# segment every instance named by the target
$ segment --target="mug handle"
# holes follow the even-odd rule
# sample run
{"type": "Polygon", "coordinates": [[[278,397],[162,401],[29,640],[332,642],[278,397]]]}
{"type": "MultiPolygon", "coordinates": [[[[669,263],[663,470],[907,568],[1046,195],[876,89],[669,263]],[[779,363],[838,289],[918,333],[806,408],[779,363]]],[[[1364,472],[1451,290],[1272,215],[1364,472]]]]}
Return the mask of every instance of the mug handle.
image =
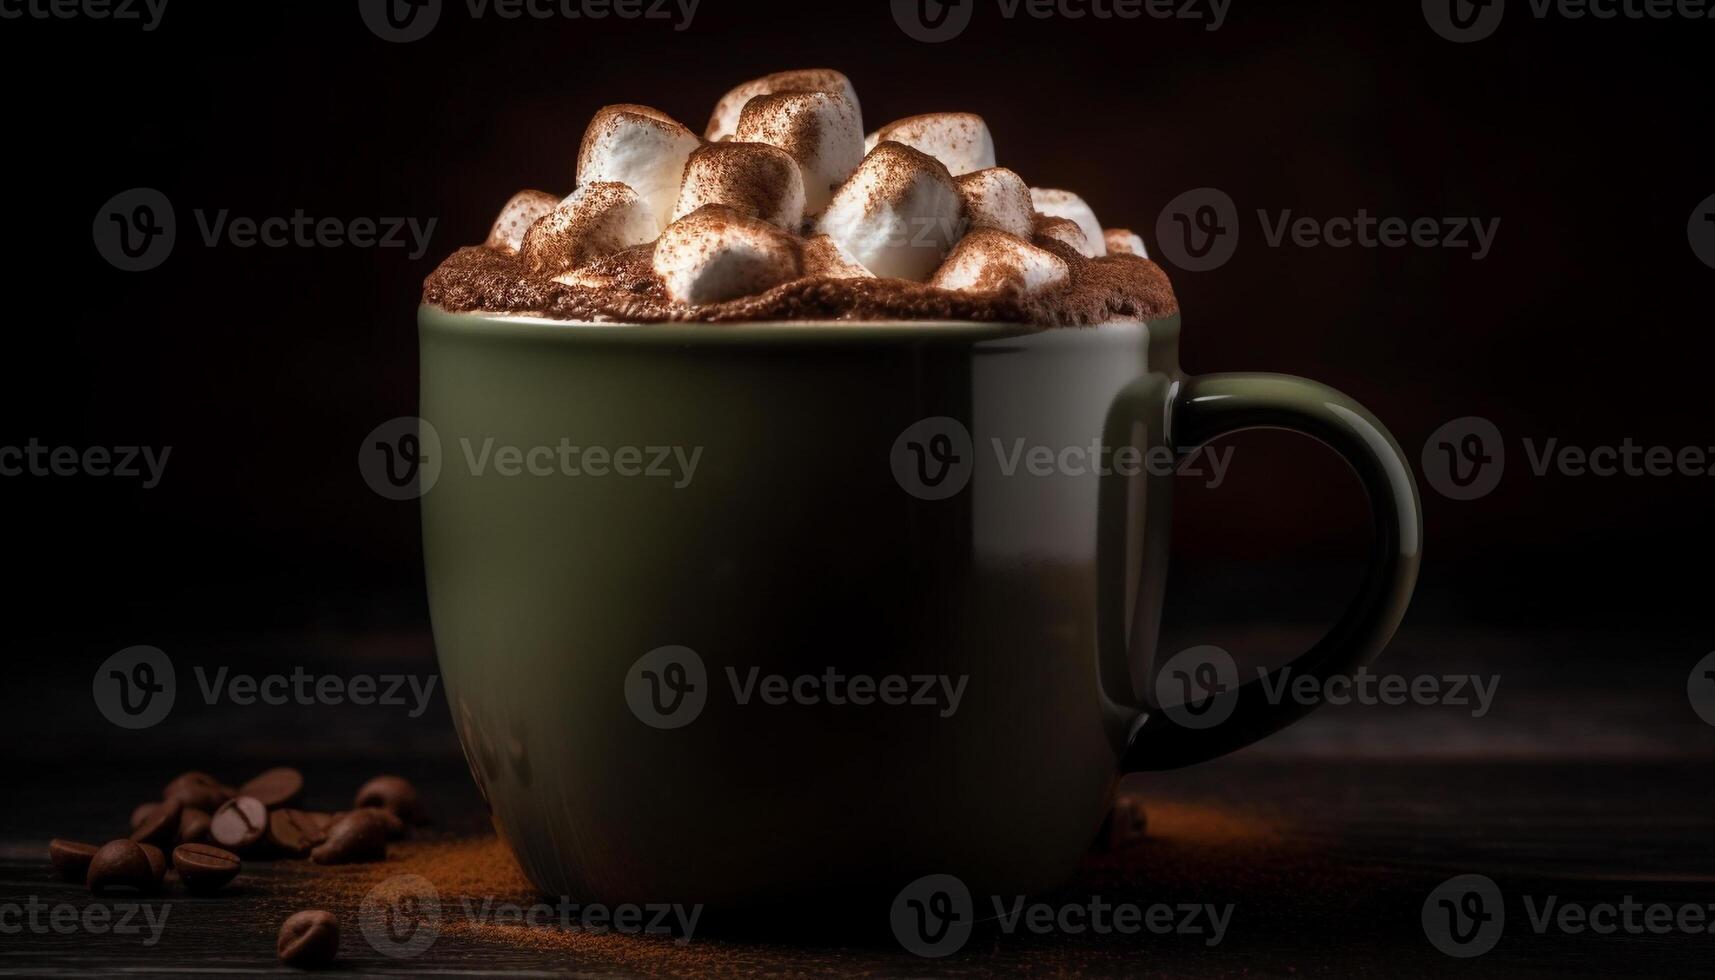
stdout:
{"type": "MultiPolygon", "coordinates": [[[[1269,678],[1278,690],[1285,669],[1295,677],[1312,676],[1320,686],[1333,676],[1349,676],[1374,659],[1389,642],[1402,619],[1415,586],[1421,551],[1421,508],[1411,468],[1392,436],[1369,411],[1342,393],[1318,383],[1284,374],[1232,373],[1186,378],[1168,395],[1167,442],[1182,457],[1223,435],[1256,428],[1283,429],[1312,437],[1333,449],[1353,468],[1366,491],[1374,524],[1374,536],[1364,583],[1344,615],[1323,639],[1284,668],[1277,668],[1269,678]]],[[[1165,770],[1186,766],[1236,751],[1298,720],[1314,706],[1292,698],[1269,700],[1261,677],[1239,685],[1231,715],[1213,728],[1192,728],[1179,725],[1163,711],[1151,711],[1133,731],[1122,762],[1127,771],[1165,770]]],[[[1110,420],[1110,439],[1119,435],[1111,426],[1127,414],[1133,420],[1144,418],[1121,407],[1130,400],[1135,411],[1149,410],[1123,393],[1110,420]]],[[[1159,388],[1152,386],[1154,409],[1159,413],[1159,388]]]]}

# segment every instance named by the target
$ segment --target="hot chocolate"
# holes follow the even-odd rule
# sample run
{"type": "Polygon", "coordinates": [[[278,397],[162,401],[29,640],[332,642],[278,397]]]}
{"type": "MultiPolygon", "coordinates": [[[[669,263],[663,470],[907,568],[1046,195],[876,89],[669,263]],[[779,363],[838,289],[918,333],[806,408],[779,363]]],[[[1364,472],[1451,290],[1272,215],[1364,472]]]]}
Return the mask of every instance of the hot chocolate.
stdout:
{"type": "Polygon", "coordinates": [[[1147,258],[1141,238],[1124,228],[1104,228],[1087,203],[1071,191],[1030,187],[1016,172],[997,166],[993,138],[981,116],[938,112],[901,119],[864,136],[860,105],[849,80],[837,71],[814,69],[775,74],[739,85],[720,100],[702,137],[652,107],[619,103],[600,110],[586,132],[570,197],[526,189],[505,204],[485,244],[459,250],[426,281],[424,302],[452,311],[524,313],[571,320],[615,322],[837,320],[967,320],[1065,326],[1163,318],[1178,311],[1164,271],[1147,258]]]}

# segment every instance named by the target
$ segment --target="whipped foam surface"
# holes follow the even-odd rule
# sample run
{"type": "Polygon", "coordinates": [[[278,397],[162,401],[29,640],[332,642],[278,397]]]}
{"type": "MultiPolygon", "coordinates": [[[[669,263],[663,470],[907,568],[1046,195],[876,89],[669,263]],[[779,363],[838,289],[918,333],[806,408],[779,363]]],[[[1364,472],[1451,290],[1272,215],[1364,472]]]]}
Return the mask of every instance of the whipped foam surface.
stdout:
{"type": "Polygon", "coordinates": [[[566,283],[529,272],[518,256],[486,245],[461,249],[434,271],[425,282],[424,301],[452,312],[525,313],[569,320],[639,323],[804,320],[878,321],[945,320],[1021,323],[1056,327],[1085,326],[1120,320],[1157,320],[1178,313],[1178,304],[1165,272],[1152,261],[1127,254],[1090,259],[1060,242],[1038,238],[1034,244],[1065,259],[1070,273],[1064,282],[1029,295],[1018,289],[989,292],[954,291],[900,279],[805,276],[758,294],[720,303],[692,306],[674,301],[652,267],[653,244],[630,248],[578,270],[581,283],[566,283]]]}
{"type": "Polygon", "coordinates": [[[424,301],[451,311],[534,315],[589,322],[879,321],[956,320],[1054,327],[1162,319],[1178,311],[1171,285],[1134,234],[1104,227],[1088,203],[1072,191],[1030,186],[1020,174],[998,165],[994,137],[980,115],[940,111],[898,119],[865,136],[858,94],[842,72],[801,68],[742,83],[719,101],[704,138],[655,108],[623,102],[600,109],[585,131],[577,162],[575,191],[561,200],[541,191],[522,191],[508,200],[483,246],[459,250],[425,284],[424,301]]]}

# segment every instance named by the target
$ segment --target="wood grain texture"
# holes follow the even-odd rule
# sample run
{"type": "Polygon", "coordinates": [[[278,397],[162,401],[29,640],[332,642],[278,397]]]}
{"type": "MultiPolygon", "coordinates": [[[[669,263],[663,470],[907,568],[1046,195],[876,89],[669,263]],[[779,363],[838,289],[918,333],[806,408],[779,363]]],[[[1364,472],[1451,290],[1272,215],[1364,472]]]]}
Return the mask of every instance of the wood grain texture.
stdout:
{"type": "MultiPolygon", "coordinates": [[[[421,956],[392,960],[363,940],[350,896],[332,908],[346,924],[337,975],[686,976],[1360,976],[1673,976],[1705,973],[1712,934],[1570,934],[1533,931],[1523,901],[1715,903],[1715,790],[1707,779],[1715,730],[1697,720],[1685,702],[1684,667],[1663,659],[1615,671],[1608,639],[1465,635],[1401,640],[1387,662],[1405,675],[1500,669],[1501,692],[1490,715],[1445,707],[1329,708],[1254,750],[1189,770],[1132,778],[1124,785],[1147,799],[1150,835],[1142,846],[1119,855],[1093,855],[1049,904],[1232,905],[1232,921],[1218,945],[1199,935],[1027,934],[981,921],[961,952],[942,960],[918,960],[891,941],[884,908],[862,913],[807,908],[799,921],[756,923],[742,935],[698,932],[683,946],[653,938],[561,936],[525,943],[495,938],[494,930],[444,929],[421,956]],[[1507,896],[1508,923],[1496,949],[1474,960],[1450,960],[1425,940],[1423,901],[1439,883],[1464,872],[1491,876],[1507,896]]],[[[17,707],[15,730],[37,734],[14,749],[12,790],[0,817],[0,976],[244,975],[276,971],[274,935],[315,868],[249,861],[236,887],[207,899],[176,892],[145,901],[168,911],[159,940],[29,925],[28,914],[74,916],[108,903],[52,876],[45,844],[55,835],[98,842],[124,834],[128,812],[185,768],[203,768],[236,783],[272,765],[297,764],[305,771],[307,808],[343,809],[366,778],[391,770],[413,779],[436,818],[432,836],[469,841],[493,833],[453,739],[444,699],[418,718],[377,708],[245,709],[187,701],[170,722],[138,734],[103,728],[90,703],[83,662],[17,707]]],[[[328,649],[312,669],[432,672],[423,638],[328,649]]],[[[1300,647],[1310,631],[1279,629],[1216,638],[1240,654],[1300,647]]],[[[282,668],[307,656],[284,642],[276,650],[245,650],[247,670],[282,668]]],[[[465,915],[463,899],[498,898],[442,887],[442,915],[465,915]]]]}
{"type": "MultiPolygon", "coordinates": [[[[1714,810],[1704,768],[1686,764],[1608,765],[1273,762],[1231,761],[1127,783],[1150,800],[1150,839],[1122,855],[1092,856],[1068,888],[1042,901],[1086,905],[1094,895],[1109,903],[1233,905],[1229,932],[1215,947],[1202,936],[1010,934],[992,923],[979,925],[966,949],[943,961],[918,960],[856,922],[845,939],[840,922],[821,923],[813,936],[791,927],[786,935],[697,936],[684,948],[647,938],[539,949],[445,929],[423,955],[393,960],[369,947],[354,924],[355,907],[333,908],[345,924],[340,975],[419,976],[432,973],[565,976],[1028,975],[1051,973],[1128,976],[1342,975],[1441,976],[1453,969],[1478,976],[1681,975],[1703,968],[1711,936],[1535,935],[1520,903],[1525,895],[1588,903],[1621,901],[1709,904],[1715,897],[1714,810]],[[1467,871],[1488,874],[1510,899],[1508,928],[1496,950],[1476,960],[1453,962],[1428,945],[1419,922],[1422,903],[1436,883],[1467,871]]],[[[293,910],[294,879],[320,873],[305,866],[250,863],[237,887],[215,898],[189,897],[178,891],[145,901],[168,916],[158,941],[70,929],[11,933],[0,946],[0,974],[41,976],[272,972],[274,932],[293,910]]],[[[10,835],[0,848],[0,902],[82,910],[104,902],[54,878],[45,861],[46,835],[10,835]]],[[[483,819],[458,771],[450,767],[424,785],[428,799],[459,806],[434,833],[455,838],[481,835],[483,819]]],[[[55,821],[54,803],[75,789],[37,773],[24,798],[37,820],[55,821]]],[[[104,829],[67,809],[61,833],[93,839],[104,829]]],[[[356,773],[311,773],[311,784],[356,785],[356,773]]],[[[157,782],[116,774],[97,783],[113,790],[157,782]]],[[[442,894],[443,914],[462,915],[464,895],[442,894]]]]}

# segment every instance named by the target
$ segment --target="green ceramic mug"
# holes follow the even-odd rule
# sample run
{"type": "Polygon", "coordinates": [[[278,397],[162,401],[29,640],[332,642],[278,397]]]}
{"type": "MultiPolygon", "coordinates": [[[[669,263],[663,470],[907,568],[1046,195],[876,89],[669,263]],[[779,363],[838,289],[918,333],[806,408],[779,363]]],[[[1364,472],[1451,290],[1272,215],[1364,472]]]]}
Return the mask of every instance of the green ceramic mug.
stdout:
{"type": "Polygon", "coordinates": [[[1275,375],[1184,376],[1178,364],[1179,319],[1053,330],[965,323],[688,325],[592,325],[422,309],[422,418],[439,434],[439,479],[422,500],[429,594],[444,683],[473,773],[522,868],[545,893],[608,903],[686,902],[733,908],[894,891],[926,873],[949,873],[987,894],[1030,894],[1062,883],[1102,822],[1116,778],[1127,772],[1182,766],[1235,750],[1291,722],[1307,707],[1269,700],[1259,680],[1225,690],[1219,725],[1163,709],[1151,682],[1170,528],[1170,468],[1120,464],[1188,452],[1223,434],[1253,427],[1287,428],[1321,440],[1350,462],[1367,492],[1376,528],[1370,570],[1359,596],[1325,639],[1289,665],[1295,676],[1349,675],[1377,655],[1399,624],[1416,580],[1421,516],[1409,465],[1385,429],[1359,404],[1317,383],[1275,375]]]}

